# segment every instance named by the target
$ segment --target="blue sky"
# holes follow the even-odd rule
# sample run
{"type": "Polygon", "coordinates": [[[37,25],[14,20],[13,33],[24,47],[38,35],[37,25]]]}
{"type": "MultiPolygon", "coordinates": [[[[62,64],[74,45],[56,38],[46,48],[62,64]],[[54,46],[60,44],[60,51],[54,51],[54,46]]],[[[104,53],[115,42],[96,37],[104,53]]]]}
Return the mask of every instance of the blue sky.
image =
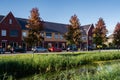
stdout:
{"type": "Polygon", "coordinates": [[[35,7],[37,7],[39,9],[40,17],[45,21],[61,23],[68,24],[71,16],[75,14],[77,15],[80,21],[81,25],[84,25],[93,23],[95,25],[100,17],[102,17],[106,24],[107,28],[109,32],[108,34],[112,33],[117,22],[120,22],[120,4],[120,0],[1,0],[0,7],[0,15],[6,15],[11,11],[14,15],[15,17],[28,18],[28,17],[30,14],[30,10],[35,7]]]}

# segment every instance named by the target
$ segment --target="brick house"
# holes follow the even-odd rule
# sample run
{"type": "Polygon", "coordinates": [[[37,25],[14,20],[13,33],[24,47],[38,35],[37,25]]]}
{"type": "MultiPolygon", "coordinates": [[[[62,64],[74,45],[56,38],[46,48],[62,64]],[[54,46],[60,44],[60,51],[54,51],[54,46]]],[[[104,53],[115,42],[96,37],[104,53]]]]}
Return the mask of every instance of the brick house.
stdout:
{"type": "Polygon", "coordinates": [[[7,46],[10,45],[12,46],[10,47],[15,47],[21,45],[22,39],[21,40],[22,36],[21,30],[22,31],[21,27],[19,23],[13,15],[12,12],[9,12],[9,14],[5,16],[0,16],[0,46],[1,46],[6,49],[7,49],[7,46]]]}
{"type": "MultiPolygon", "coordinates": [[[[23,37],[27,36],[27,31],[28,31],[26,27],[25,26],[27,23],[27,19],[21,18],[15,18],[12,13],[11,11],[7,16],[1,16],[0,14],[0,45],[5,48],[7,48],[8,45],[12,45],[10,46],[15,47],[21,45],[22,47],[26,47],[27,46],[25,42],[24,41],[23,37]]],[[[41,46],[48,48],[49,47],[53,46],[61,48],[66,48],[66,41],[63,37],[63,36],[67,31],[67,25],[65,24],[57,23],[49,22],[45,21],[43,27],[44,25],[44,30],[42,32],[43,38],[44,36],[44,41],[41,46]]],[[[90,25],[86,25],[79,27],[81,28],[82,36],[82,41],[83,41],[81,45],[81,49],[86,49],[91,46],[91,48],[93,44],[92,41],[92,30],[94,27],[94,25],[92,24],[88,24],[90,25]]]]}
{"type": "Polygon", "coordinates": [[[93,47],[93,40],[92,42],[93,38],[93,32],[92,32],[94,28],[94,25],[93,24],[89,24],[87,25],[81,26],[81,31],[82,29],[81,33],[82,31],[82,39],[83,43],[82,41],[82,47],[80,47],[84,50],[88,50],[88,49],[93,47]]]}

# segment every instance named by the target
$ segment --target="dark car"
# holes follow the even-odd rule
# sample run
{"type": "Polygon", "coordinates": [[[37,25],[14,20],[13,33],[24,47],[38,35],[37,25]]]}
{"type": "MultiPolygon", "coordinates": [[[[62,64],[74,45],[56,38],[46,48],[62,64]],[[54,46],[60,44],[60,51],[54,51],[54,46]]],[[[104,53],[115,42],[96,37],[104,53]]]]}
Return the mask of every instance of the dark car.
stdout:
{"type": "Polygon", "coordinates": [[[47,49],[49,50],[47,51],[52,52],[62,52],[62,49],[60,48],[52,47],[47,49]]]}
{"type": "Polygon", "coordinates": [[[49,50],[43,47],[37,46],[39,47],[36,47],[32,48],[32,51],[35,52],[47,52],[49,50]]]}
{"type": "Polygon", "coordinates": [[[90,45],[88,48],[89,51],[92,51],[93,49],[90,45]]]}
{"type": "Polygon", "coordinates": [[[9,51],[11,51],[11,53],[14,53],[18,52],[22,53],[26,53],[26,49],[24,48],[13,48],[9,51]]]}
{"type": "Polygon", "coordinates": [[[78,50],[76,46],[71,45],[67,47],[66,51],[77,51],[78,50]]]}
{"type": "Polygon", "coordinates": [[[4,54],[5,52],[3,48],[0,48],[0,54],[4,54]]]}

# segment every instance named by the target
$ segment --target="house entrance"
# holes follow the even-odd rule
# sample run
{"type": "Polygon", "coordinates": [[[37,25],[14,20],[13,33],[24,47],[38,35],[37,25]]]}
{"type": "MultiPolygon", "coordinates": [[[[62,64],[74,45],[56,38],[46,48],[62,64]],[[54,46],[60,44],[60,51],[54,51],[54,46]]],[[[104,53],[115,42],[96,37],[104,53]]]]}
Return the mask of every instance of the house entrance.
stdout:
{"type": "Polygon", "coordinates": [[[6,42],[2,42],[2,48],[6,48],[6,42]]]}

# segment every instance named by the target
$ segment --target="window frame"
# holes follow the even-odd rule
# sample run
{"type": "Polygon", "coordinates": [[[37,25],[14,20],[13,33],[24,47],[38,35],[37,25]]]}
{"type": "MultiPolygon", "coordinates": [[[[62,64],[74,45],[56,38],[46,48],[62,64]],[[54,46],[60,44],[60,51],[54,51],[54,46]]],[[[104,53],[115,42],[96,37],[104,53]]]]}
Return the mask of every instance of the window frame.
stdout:
{"type": "Polygon", "coordinates": [[[1,30],[1,36],[7,36],[7,30],[1,30]]]}
{"type": "Polygon", "coordinates": [[[9,19],[9,24],[12,24],[12,19],[9,19]]]}
{"type": "Polygon", "coordinates": [[[46,34],[46,38],[52,38],[52,37],[52,33],[48,32],[46,34]],[[47,34],[51,34],[51,35],[49,35],[47,34]]]}

